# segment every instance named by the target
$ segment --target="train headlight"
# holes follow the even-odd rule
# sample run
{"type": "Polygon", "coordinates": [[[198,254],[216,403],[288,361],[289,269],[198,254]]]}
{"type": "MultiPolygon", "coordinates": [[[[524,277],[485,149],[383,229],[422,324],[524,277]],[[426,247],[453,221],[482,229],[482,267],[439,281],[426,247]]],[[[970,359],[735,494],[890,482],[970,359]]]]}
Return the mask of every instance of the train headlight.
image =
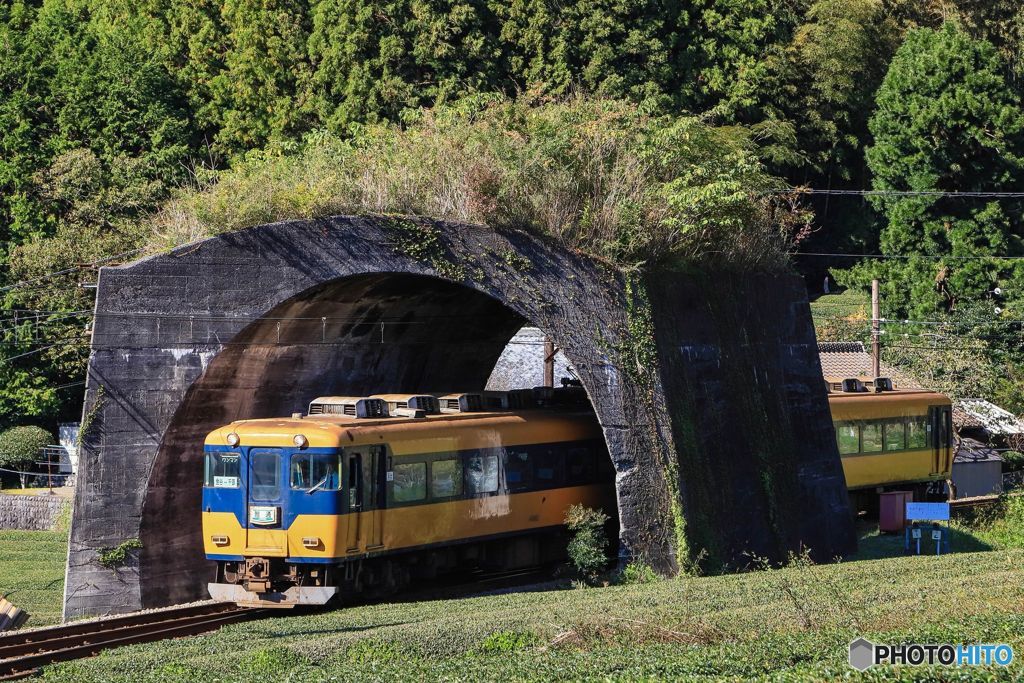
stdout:
{"type": "Polygon", "coordinates": [[[211,540],[215,545],[220,546],[224,546],[229,544],[229,540],[228,536],[224,535],[211,535],[211,540]]]}
{"type": "Polygon", "coordinates": [[[240,436],[236,433],[232,432],[227,435],[226,440],[227,444],[232,447],[237,446],[240,442],[240,436]]]}
{"type": "Polygon", "coordinates": [[[306,548],[314,549],[319,547],[321,543],[321,539],[318,537],[303,537],[302,540],[303,546],[306,548]]]}
{"type": "Polygon", "coordinates": [[[303,434],[298,434],[293,437],[293,442],[296,447],[303,449],[308,446],[308,440],[303,434]]]}

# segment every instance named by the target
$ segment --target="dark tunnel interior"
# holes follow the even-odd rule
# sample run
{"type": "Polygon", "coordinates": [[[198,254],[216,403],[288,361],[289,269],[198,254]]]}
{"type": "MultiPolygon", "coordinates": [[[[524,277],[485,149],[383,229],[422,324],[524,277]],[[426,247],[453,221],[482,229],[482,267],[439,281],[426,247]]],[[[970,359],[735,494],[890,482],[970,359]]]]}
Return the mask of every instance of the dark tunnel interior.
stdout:
{"type": "Polygon", "coordinates": [[[144,502],[140,536],[143,546],[139,568],[143,607],[204,598],[211,570],[203,555],[200,525],[202,444],[211,430],[237,419],[271,417],[307,411],[309,402],[316,396],[482,390],[509,340],[529,321],[498,301],[478,291],[429,276],[392,273],[348,277],[310,289],[278,305],[243,330],[212,358],[178,407],[160,445],[144,502]]]}

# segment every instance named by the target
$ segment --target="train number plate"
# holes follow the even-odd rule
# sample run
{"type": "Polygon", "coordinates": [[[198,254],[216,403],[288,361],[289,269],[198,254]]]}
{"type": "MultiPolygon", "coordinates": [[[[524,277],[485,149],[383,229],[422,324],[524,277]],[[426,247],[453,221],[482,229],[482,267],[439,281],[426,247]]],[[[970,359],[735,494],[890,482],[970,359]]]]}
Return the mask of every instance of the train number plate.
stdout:
{"type": "Polygon", "coordinates": [[[250,508],[249,517],[250,523],[258,525],[272,525],[277,523],[278,519],[278,507],[272,507],[254,506],[250,508]]]}

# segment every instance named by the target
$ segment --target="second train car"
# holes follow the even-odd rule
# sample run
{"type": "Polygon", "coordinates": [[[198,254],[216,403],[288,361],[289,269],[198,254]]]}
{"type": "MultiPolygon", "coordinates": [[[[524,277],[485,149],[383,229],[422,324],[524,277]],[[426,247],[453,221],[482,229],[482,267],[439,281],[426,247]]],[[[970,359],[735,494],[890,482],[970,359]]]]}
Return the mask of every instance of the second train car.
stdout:
{"type": "Polygon", "coordinates": [[[873,508],[879,492],[896,488],[913,490],[918,500],[944,496],[943,483],[950,478],[953,456],[953,430],[950,399],[942,394],[926,390],[895,388],[889,379],[881,378],[871,383],[855,379],[827,380],[829,405],[847,486],[856,505],[873,508]]]}

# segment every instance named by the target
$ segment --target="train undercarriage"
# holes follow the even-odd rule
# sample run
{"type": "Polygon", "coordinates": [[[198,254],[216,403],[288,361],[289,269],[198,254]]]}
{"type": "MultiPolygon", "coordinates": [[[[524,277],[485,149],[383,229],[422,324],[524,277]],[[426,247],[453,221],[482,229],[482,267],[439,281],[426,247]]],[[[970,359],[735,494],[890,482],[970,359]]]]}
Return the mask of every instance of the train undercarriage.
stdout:
{"type": "Polygon", "coordinates": [[[416,582],[430,582],[443,576],[476,570],[493,571],[523,569],[558,562],[565,558],[566,539],[564,529],[539,533],[425,549],[346,559],[341,558],[335,563],[312,563],[288,562],[283,558],[250,557],[240,561],[218,561],[216,581],[207,585],[214,600],[249,606],[289,608],[302,605],[322,605],[332,601],[346,603],[386,596],[410,587],[416,582]]]}

